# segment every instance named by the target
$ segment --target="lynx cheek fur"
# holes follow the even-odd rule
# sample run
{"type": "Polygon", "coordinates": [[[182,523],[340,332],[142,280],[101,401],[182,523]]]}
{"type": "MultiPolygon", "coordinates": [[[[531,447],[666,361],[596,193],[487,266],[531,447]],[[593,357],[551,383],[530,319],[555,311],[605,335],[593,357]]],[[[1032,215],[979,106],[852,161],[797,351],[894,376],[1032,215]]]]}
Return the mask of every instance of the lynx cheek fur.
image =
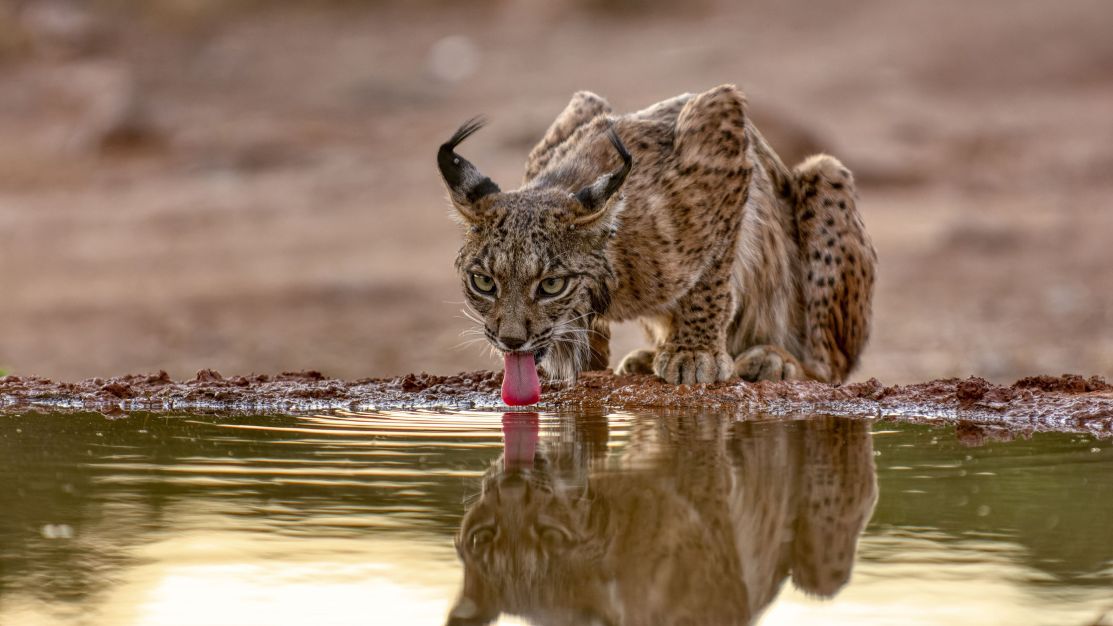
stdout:
{"type": "Polygon", "coordinates": [[[470,121],[439,149],[438,162],[454,206],[468,229],[456,263],[468,302],[482,322],[488,340],[507,355],[507,370],[529,355],[559,377],[572,378],[584,368],[605,369],[609,359],[609,322],[642,319],[654,348],[632,352],[620,364],[618,373],[653,373],[670,383],[715,382],[738,376],[747,380],[813,379],[841,383],[856,364],[869,334],[876,256],[856,207],[854,182],[849,171],[833,156],[815,155],[789,171],[747,118],[745,97],[735,86],[725,85],[697,95],[685,94],[632,114],[614,115],[606,101],[588,92],[578,92],[527,158],[524,184],[506,193],[454,150],[481,125],[470,121]]]}

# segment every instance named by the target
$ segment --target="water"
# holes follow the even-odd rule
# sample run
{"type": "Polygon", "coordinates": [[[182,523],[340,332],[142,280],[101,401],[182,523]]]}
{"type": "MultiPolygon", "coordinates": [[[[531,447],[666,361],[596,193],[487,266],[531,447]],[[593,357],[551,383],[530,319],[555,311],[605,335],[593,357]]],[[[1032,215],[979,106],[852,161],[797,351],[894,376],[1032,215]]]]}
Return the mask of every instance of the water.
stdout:
{"type": "Polygon", "coordinates": [[[964,447],[949,428],[827,418],[740,420],[718,415],[676,414],[550,415],[394,413],[292,417],[36,415],[0,416],[0,625],[220,625],[443,624],[454,611],[459,623],[477,623],[502,612],[496,623],[773,624],[1092,624],[1113,619],[1113,442],[1072,434],[1038,434],[1029,439],[964,447]]]}

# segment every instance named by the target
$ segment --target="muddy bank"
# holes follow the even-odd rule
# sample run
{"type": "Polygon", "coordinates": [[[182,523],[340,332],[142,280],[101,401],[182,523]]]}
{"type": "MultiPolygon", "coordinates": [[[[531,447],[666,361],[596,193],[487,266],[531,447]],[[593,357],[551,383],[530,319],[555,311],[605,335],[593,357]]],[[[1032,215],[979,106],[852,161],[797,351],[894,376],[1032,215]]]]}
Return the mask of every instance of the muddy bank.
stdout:
{"type": "MultiPolygon", "coordinates": [[[[1075,375],[1027,377],[1007,386],[991,384],[980,378],[938,380],[919,384],[886,386],[876,380],[839,386],[810,382],[725,383],[672,387],[647,376],[616,376],[606,373],[585,374],[574,388],[547,383],[540,407],[546,410],[581,409],[635,410],[648,408],[699,409],[779,414],[820,413],[882,417],[910,420],[943,420],[957,423],[971,439],[993,435],[994,429],[1021,430],[1058,430],[1113,434],[1113,386],[1100,377],[1085,378],[1075,375]]],[[[316,371],[290,372],[275,376],[259,375],[226,377],[212,370],[202,370],[190,381],[173,381],[165,372],[65,383],[40,378],[9,376],[0,379],[0,411],[12,412],[34,409],[96,410],[101,412],[203,410],[298,412],[340,408],[358,410],[397,408],[500,409],[500,372],[475,371],[449,376],[410,374],[401,377],[347,381],[329,378],[316,371]]]]}

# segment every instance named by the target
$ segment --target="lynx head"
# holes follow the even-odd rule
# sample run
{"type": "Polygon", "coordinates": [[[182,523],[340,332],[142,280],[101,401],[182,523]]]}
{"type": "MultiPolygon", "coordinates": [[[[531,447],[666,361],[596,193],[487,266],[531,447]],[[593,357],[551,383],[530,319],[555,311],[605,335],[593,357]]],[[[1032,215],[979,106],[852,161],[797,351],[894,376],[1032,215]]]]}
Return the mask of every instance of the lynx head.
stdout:
{"type": "Polygon", "coordinates": [[[601,564],[608,545],[606,527],[610,517],[605,507],[594,501],[585,487],[554,475],[545,459],[539,453],[529,469],[504,469],[497,464],[485,478],[479,499],[467,510],[455,543],[464,568],[463,588],[449,616],[449,626],[475,626],[492,623],[502,613],[527,617],[534,624],[597,624],[612,623],[606,616],[612,603],[601,564]]]}
{"type": "Polygon", "coordinates": [[[631,168],[632,158],[613,129],[608,136],[622,164],[612,171],[592,175],[595,179],[579,189],[560,188],[552,184],[529,183],[519,190],[504,192],[454,149],[483,125],[478,119],[464,124],[438,151],[438,163],[456,213],[467,229],[456,262],[467,304],[491,345],[508,356],[531,354],[538,365],[543,362],[550,374],[570,380],[585,366],[590,355],[589,336],[593,319],[607,309],[613,273],[605,252],[622,205],[619,190],[631,168]]]}

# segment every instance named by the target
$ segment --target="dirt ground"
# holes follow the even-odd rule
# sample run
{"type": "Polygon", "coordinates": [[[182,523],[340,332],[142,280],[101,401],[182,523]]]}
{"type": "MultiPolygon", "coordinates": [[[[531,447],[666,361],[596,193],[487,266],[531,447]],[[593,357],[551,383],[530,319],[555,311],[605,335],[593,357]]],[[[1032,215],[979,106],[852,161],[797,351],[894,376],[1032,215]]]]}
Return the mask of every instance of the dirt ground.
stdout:
{"type": "MultiPolygon", "coordinates": [[[[563,411],[575,414],[638,410],[731,413],[742,412],[753,418],[817,414],[880,418],[897,421],[954,425],[961,440],[973,444],[1041,431],[1082,432],[1104,437],[1113,436],[1113,386],[1096,376],[1086,379],[1078,375],[1025,377],[1009,386],[994,385],[978,377],[886,386],[875,379],[836,387],[812,381],[742,382],[674,386],[647,375],[617,376],[602,371],[584,374],[575,386],[545,384],[541,405],[517,411],[563,411]]],[[[190,380],[174,381],[165,373],[87,379],[79,383],[58,383],[36,377],[0,376],[0,415],[40,410],[97,411],[111,418],[138,412],[300,413],[328,410],[368,411],[390,409],[457,410],[461,409],[506,410],[498,395],[502,374],[484,370],[442,376],[426,374],[348,381],[327,378],[317,371],[288,372],[274,376],[262,375],[225,377],[212,370],[203,370],[190,380]]]]}
{"type": "MultiPolygon", "coordinates": [[[[873,338],[855,380],[876,377],[889,384],[974,375],[999,383],[1035,374],[1113,374],[1113,36],[1113,5],[1104,0],[892,1],[741,3],[706,1],[678,10],[665,3],[563,1],[250,3],[186,2],[61,2],[7,0],[0,13],[0,371],[68,380],[161,369],[180,379],[209,367],[229,374],[314,369],[342,378],[499,368],[484,348],[462,347],[459,285],[451,267],[458,241],[434,162],[434,149],[464,119],[483,112],[492,124],[468,143],[467,156],[506,188],[518,181],[525,154],[574,91],[591,88],[625,111],[680,93],[734,81],[749,93],[754,118],[788,161],[820,148],[837,155],[857,173],[864,217],[881,256],[873,338]]],[[[622,327],[614,344],[616,358],[641,342],[636,326],[622,327]]]]}

